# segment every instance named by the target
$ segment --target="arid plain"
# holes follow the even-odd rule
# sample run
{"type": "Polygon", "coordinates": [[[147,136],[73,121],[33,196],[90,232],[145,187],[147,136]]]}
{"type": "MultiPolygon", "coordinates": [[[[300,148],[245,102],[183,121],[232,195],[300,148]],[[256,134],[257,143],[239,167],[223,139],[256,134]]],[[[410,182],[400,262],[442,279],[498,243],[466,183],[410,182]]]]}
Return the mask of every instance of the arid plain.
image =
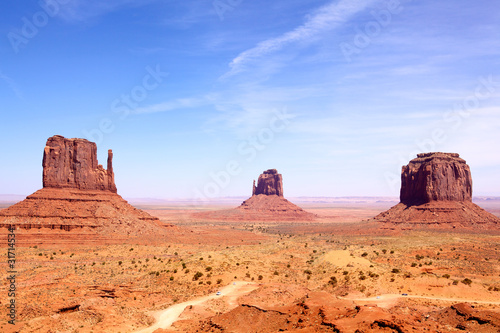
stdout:
{"type": "MultiPolygon", "coordinates": [[[[199,219],[199,212],[225,209],[237,206],[239,198],[224,202],[196,206],[183,202],[139,202],[135,204],[170,226],[167,237],[132,237],[118,245],[110,240],[80,236],[93,231],[72,230],[76,239],[84,239],[83,244],[50,238],[61,231],[47,230],[30,230],[18,235],[18,323],[14,328],[2,321],[0,331],[41,332],[134,332],[152,325],[161,312],[171,306],[210,295],[214,297],[184,308],[178,320],[167,330],[190,332],[272,332],[280,330],[298,332],[319,332],[324,331],[359,332],[396,331],[401,332],[442,331],[498,332],[500,309],[500,231],[472,231],[379,229],[375,222],[365,221],[397,203],[397,198],[298,198],[292,201],[318,217],[313,221],[217,221],[199,219]],[[215,295],[216,291],[234,283],[239,286],[245,283],[255,286],[235,295],[215,295]],[[465,314],[452,307],[464,302],[472,305],[479,315],[465,314]],[[328,304],[345,312],[328,314],[328,304]]],[[[500,198],[477,198],[475,203],[500,216],[500,198]]],[[[7,280],[1,286],[2,318],[6,317],[6,298],[7,280]]],[[[4,260],[0,269],[7,270],[4,260]]]]}

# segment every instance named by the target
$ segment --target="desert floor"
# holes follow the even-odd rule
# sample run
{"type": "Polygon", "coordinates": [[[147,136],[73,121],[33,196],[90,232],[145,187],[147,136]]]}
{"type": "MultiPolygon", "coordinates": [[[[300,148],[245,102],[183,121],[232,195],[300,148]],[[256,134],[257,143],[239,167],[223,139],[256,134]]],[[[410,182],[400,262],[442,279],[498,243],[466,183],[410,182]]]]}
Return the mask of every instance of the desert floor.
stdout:
{"type": "MultiPolygon", "coordinates": [[[[16,250],[16,298],[18,323],[14,326],[7,323],[8,281],[3,278],[0,287],[0,332],[133,332],[146,329],[164,316],[166,325],[160,327],[189,332],[194,322],[225,313],[242,303],[238,299],[259,288],[277,286],[286,293],[272,302],[291,302],[298,290],[323,291],[342,299],[352,300],[358,304],[375,304],[382,308],[401,307],[420,309],[424,311],[436,310],[461,302],[472,303],[476,308],[500,312],[500,232],[421,231],[377,230],[365,220],[390,207],[395,201],[345,198],[334,201],[323,199],[295,202],[308,211],[319,215],[315,222],[260,222],[202,221],[192,217],[191,212],[232,207],[231,203],[197,206],[180,203],[144,204],[138,205],[166,223],[176,224],[171,238],[164,240],[151,239],[123,244],[85,244],[69,243],[18,244],[16,250]]],[[[500,200],[484,200],[477,203],[499,216],[500,200]]],[[[2,250],[5,254],[0,266],[2,272],[8,272],[6,238],[2,233],[2,250]]]]}

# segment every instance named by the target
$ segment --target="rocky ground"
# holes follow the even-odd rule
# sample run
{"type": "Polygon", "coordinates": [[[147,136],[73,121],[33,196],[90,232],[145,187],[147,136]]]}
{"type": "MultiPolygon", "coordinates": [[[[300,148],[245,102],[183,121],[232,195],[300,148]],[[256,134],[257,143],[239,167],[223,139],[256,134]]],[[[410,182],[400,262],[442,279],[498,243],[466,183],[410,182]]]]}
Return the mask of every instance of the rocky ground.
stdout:
{"type": "MultiPolygon", "coordinates": [[[[17,262],[16,295],[18,324],[14,327],[8,324],[6,310],[8,285],[5,278],[0,286],[0,332],[133,332],[151,325],[155,320],[154,314],[176,304],[213,294],[236,281],[255,284],[257,289],[240,297],[231,305],[222,296],[185,309],[171,329],[187,332],[271,332],[275,331],[306,332],[333,332],[420,332],[425,331],[456,332],[498,332],[500,328],[500,231],[465,233],[455,230],[420,231],[380,230],[372,222],[343,222],[346,216],[374,216],[373,211],[386,209],[364,203],[344,208],[332,208],[332,203],[302,205],[308,211],[321,217],[315,221],[276,222],[270,221],[253,222],[206,221],[194,219],[190,212],[199,208],[170,209],[166,208],[148,211],[168,224],[178,221],[169,238],[127,239],[118,244],[92,242],[83,244],[47,241],[42,244],[27,243],[17,246],[17,262]]],[[[0,270],[7,272],[6,232],[1,234],[5,255],[0,264],[0,270]]]]}

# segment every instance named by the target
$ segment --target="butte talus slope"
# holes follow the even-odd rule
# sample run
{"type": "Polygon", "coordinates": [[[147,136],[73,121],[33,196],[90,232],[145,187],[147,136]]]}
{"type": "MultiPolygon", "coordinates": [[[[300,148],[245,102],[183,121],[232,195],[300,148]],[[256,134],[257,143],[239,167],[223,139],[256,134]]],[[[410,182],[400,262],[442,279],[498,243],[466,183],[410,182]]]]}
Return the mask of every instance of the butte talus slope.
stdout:
{"type": "Polygon", "coordinates": [[[205,219],[219,219],[237,221],[292,221],[303,220],[308,221],[316,219],[316,215],[305,211],[301,208],[284,198],[283,193],[283,184],[282,175],[278,173],[276,169],[271,169],[263,172],[259,177],[257,184],[253,183],[252,196],[246,200],[238,207],[234,209],[200,213],[193,214],[193,217],[205,219]]]}
{"type": "Polygon", "coordinates": [[[420,154],[407,165],[402,168],[401,180],[400,203],[375,217],[374,219],[380,222],[405,227],[469,228],[476,229],[495,229],[500,228],[500,219],[486,211],[472,202],[472,181],[470,169],[466,162],[455,153],[444,153],[438,152],[420,154]]]}
{"type": "Polygon", "coordinates": [[[0,227],[13,227],[19,230],[40,231],[49,229],[62,231],[61,237],[68,236],[72,233],[87,232],[108,237],[131,237],[164,233],[167,229],[157,218],[128,204],[121,196],[117,194],[112,163],[113,154],[110,149],[108,153],[107,170],[97,163],[97,147],[95,143],[82,139],[68,139],[57,135],[48,139],[44,150],[43,163],[43,188],[30,195],[24,200],[0,212],[0,227]]]}

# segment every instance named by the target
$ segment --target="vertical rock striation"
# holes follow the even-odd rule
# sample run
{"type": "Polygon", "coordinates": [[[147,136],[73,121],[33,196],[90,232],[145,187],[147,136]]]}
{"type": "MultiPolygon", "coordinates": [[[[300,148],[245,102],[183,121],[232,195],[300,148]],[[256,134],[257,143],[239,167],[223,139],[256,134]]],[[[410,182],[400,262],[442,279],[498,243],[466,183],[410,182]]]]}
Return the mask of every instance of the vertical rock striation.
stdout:
{"type": "Polygon", "coordinates": [[[387,225],[400,225],[406,228],[421,227],[454,228],[478,228],[483,229],[496,228],[500,227],[500,218],[486,211],[472,202],[472,179],[470,169],[465,160],[461,159],[458,154],[437,152],[420,154],[407,165],[402,167],[401,180],[400,203],[387,211],[378,215],[374,219],[387,225]]]}
{"type": "Polygon", "coordinates": [[[105,190],[117,193],[114,177],[112,163],[113,154],[111,150],[108,151],[107,171],[97,161],[97,147],[95,143],[82,139],[68,139],[57,135],[48,139],[44,150],[43,163],[43,188],[71,188],[85,190],[105,190]]]}
{"type": "Polygon", "coordinates": [[[416,159],[411,160],[408,165],[402,167],[401,182],[400,201],[405,204],[411,205],[427,203],[433,201],[472,201],[472,180],[470,170],[465,160],[461,159],[457,153],[425,153],[423,154],[418,154],[416,159]]]}
{"type": "Polygon", "coordinates": [[[253,186],[253,191],[252,195],[257,195],[261,194],[268,195],[276,195],[283,198],[283,186],[282,175],[278,173],[276,169],[270,169],[265,171],[259,176],[257,186],[255,186],[255,180],[253,186]]]}

